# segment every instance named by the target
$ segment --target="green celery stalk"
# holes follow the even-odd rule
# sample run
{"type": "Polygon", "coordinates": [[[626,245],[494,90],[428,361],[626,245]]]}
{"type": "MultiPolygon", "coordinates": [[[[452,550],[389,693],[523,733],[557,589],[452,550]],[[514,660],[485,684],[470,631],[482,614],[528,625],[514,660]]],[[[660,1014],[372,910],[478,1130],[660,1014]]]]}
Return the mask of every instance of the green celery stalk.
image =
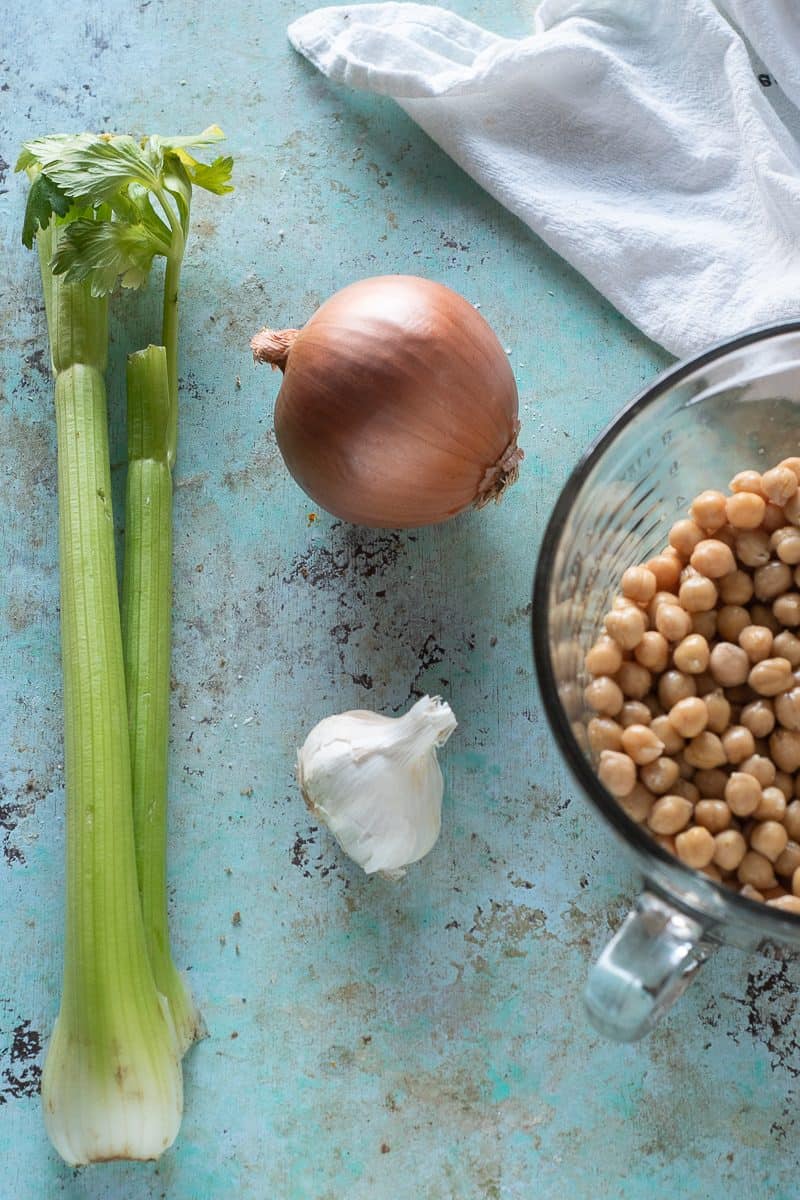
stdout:
{"type": "Polygon", "coordinates": [[[17,165],[31,180],[22,233],[24,245],[39,241],[56,381],[63,506],[61,526],[68,805],[68,928],[63,1006],[48,1051],[43,1084],[46,1118],[51,1138],[67,1162],[83,1162],[106,1157],[155,1157],[175,1138],[182,1109],[180,1054],[199,1032],[200,1019],[172,962],[167,931],[165,872],[171,528],[171,477],[177,442],[177,324],[178,282],[194,185],[219,195],[230,191],[231,157],[202,161],[193,152],[220,142],[223,131],[212,125],[199,134],[182,137],[81,134],[48,136],[25,142],[17,165]],[[133,439],[128,492],[129,551],[125,562],[125,649],[129,674],[130,726],[114,563],[103,372],[107,344],[105,298],[118,285],[137,289],[146,283],[155,256],[166,259],[162,350],[134,360],[131,377],[133,439]]]}
{"type": "Polygon", "coordinates": [[[171,405],[167,353],[163,346],[151,346],[128,357],[127,371],[128,431],[128,462],[122,620],[130,734],[134,825],[137,868],[146,941],[157,987],[169,1003],[182,1054],[203,1031],[201,1018],[171,955],[168,925],[166,873],[171,617],[172,485],[170,458],[171,405]]]}
{"type": "Polygon", "coordinates": [[[92,297],[89,282],[69,283],[52,272],[51,261],[66,228],[51,221],[38,240],[54,374],[57,429],[62,660],[64,691],[66,814],[66,928],[61,1006],[48,1047],[42,1082],[45,1124],[52,1143],[66,1163],[79,1164],[117,1158],[155,1158],[174,1141],[182,1118],[182,1074],[172,1014],[155,987],[138,894],[132,811],[128,717],[116,575],[104,373],[107,354],[107,300],[92,297]]]}

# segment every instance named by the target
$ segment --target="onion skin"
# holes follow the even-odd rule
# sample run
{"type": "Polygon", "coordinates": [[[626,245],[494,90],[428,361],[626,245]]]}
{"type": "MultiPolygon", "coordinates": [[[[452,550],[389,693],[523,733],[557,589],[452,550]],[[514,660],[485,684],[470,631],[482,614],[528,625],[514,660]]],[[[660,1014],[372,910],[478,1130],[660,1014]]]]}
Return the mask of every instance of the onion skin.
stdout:
{"type": "Polygon", "coordinates": [[[292,477],[318,505],[347,522],[374,528],[415,528],[447,520],[471,505],[479,506],[499,497],[516,478],[522,454],[516,443],[519,428],[517,387],[507,357],[489,325],[470,303],[442,284],[412,276],[392,275],[363,280],[342,289],[323,304],[301,330],[261,331],[250,342],[256,360],[280,367],[285,374],[274,410],[277,443],[292,477]]]}

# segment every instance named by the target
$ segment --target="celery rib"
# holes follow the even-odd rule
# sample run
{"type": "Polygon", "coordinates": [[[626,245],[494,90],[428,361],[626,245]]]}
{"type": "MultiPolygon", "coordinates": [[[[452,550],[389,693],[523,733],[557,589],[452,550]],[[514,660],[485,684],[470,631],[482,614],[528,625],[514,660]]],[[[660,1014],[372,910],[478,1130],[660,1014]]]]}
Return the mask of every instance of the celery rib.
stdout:
{"type": "Polygon", "coordinates": [[[171,619],[172,485],[169,450],[172,406],[167,354],[163,346],[152,346],[129,356],[127,374],[128,400],[128,465],[122,619],[131,749],[134,826],[138,878],[147,947],[157,986],[171,1007],[181,1054],[202,1034],[202,1022],[189,991],[171,956],[168,922],[166,875],[171,619]]]}

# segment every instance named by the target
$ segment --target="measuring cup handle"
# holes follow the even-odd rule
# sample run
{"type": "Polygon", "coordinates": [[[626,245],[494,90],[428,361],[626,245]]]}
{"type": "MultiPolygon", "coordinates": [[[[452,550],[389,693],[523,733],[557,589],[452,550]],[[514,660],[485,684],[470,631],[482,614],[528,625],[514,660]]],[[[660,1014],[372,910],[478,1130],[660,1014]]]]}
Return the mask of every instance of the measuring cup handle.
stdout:
{"type": "Polygon", "coordinates": [[[599,1032],[617,1041],[635,1041],[647,1034],[675,1001],[681,996],[699,968],[716,946],[707,936],[707,928],[654,894],[646,891],[639,896],[634,910],[629,913],[590,971],[584,997],[590,1020],[599,1032]]]}

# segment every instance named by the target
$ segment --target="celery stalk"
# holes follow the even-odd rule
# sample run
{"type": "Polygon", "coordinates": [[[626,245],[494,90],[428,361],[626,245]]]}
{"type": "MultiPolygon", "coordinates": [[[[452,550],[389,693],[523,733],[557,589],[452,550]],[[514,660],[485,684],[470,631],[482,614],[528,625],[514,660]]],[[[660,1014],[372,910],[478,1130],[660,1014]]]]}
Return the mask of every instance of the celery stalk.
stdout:
{"type": "Polygon", "coordinates": [[[57,424],[62,663],[64,687],[66,814],[66,928],[61,1006],[48,1047],[42,1083],[45,1124],[52,1143],[67,1163],[79,1164],[116,1158],[155,1158],[174,1142],[182,1111],[182,1077],[176,1034],[169,1008],[155,987],[138,895],[132,811],[128,718],[116,576],[104,375],[107,349],[107,300],[92,297],[89,282],[69,283],[52,273],[51,262],[65,227],[51,223],[38,237],[54,374],[57,424]]]}
{"type": "Polygon", "coordinates": [[[182,1054],[202,1032],[202,1022],[190,993],[171,956],[168,925],[166,876],[171,607],[172,481],[169,460],[171,406],[167,354],[163,346],[152,346],[129,356],[127,367],[128,429],[128,462],[122,623],[131,748],[134,827],[139,887],[148,951],[158,989],[169,1003],[182,1054]]]}

